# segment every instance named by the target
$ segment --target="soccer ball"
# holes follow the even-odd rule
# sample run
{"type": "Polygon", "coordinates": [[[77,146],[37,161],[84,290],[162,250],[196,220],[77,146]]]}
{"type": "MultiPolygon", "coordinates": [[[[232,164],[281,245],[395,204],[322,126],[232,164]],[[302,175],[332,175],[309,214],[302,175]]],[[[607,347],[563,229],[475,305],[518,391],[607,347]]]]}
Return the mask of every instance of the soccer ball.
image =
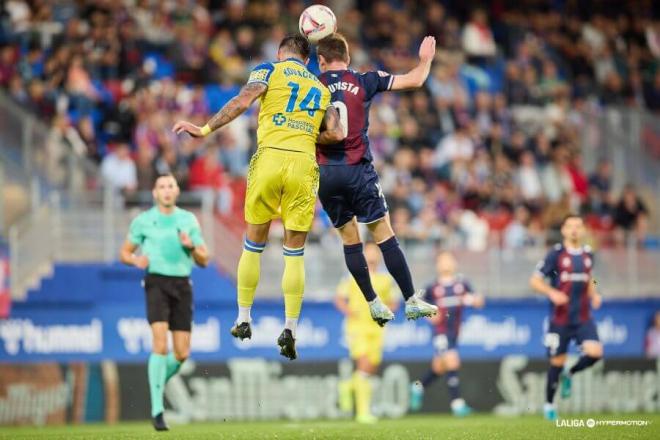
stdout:
{"type": "Polygon", "coordinates": [[[299,30],[301,34],[308,38],[310,42],[315,43],[337,31],[337,23],[336,18],[331,9],[323,5],[312,5],[305,9],[300,16],[299,21],[299,30]]]}

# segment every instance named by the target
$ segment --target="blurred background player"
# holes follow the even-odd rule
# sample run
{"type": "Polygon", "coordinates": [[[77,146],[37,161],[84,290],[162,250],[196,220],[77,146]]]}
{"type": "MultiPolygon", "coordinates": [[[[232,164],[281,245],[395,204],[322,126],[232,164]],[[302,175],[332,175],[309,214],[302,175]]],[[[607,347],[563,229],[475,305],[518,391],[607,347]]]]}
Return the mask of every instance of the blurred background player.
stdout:
{"type": "Polygon", "coordinates": [[[557,420],[557,412],[554,403],[554,395],[561,379],[561,398],[570,398],[571,391],[572,375],[594,365],[603,355],[603,348],[598,336],[597,329],[591,314],[591,308],[598,309],[603,301],[596,290],[596,284],[591,275],[594,262],[594,257],[590,247],[583,244],[585,226],[582,217],[575,215],[568,215],[563,221],[561,231],[563,242],[556,245],[539,264],[537,272],[531,277],[530,284],[533,289],[547,296],[551,302],[551,310],[550,323],[544,340],[550,359],[550,365],[547,376],[546,395],[546,402],[544,406],[544,417],[549,420],[557,420]],[[582,354],[577,363],[564,372],[568,348],[571,340],[575,340],[582,354]],[[549,278],[549,283],[544,280],[549,278]]]}
{"type": "Polygon", "coordinates": [[[179,189],[176,179],[170,174],[157,177],[153,191],[155,206],[139,215],[132,221],[127,238],[120,251],[120,262],[148,271],[143,283],[146,294],[147,317],[152,331],[152,351],[148,363],[148,376],[151,399],[151,414],[154,428],[159,431],[168,429],[163,417],[164,405],[164,390],[166,382],[177,373],[181,365],[189,357],[193,314],[192,286],[189,277],[194,263],[204,268],[209,263],[209,255],[202,236],[199,224],[194,214],[176,206],[179,189]],[[167,332],[172,331],[173,352],[168,353],[167,332]],[[136,256],[138,248],[142,251],[136,256]]]}
{"type": "MultiPolygon", "coordinates": [[[[351,380],[340,383],[340,405],[343,411],[351,411],[354,396],[355,400],[356,420],[361,423],[372,423],[376,421],[370,410],[372,393],[370,378],[377,371],[382,359],[384,330],[371,319],[369,307],[363,298],[360,288],[353,277],[348,277],[338,286],[335,301],[336,306],[345,316],[345,333],[351,356],[355,363],[355,371],[351,380]]],[[[372,284],[379,299],[393,311],[398,305],[392,293],[392,279],[389,274],[383,273],[379,269],[382,262],[381,254],[377,245],[370,243],[365,246],[365,258],[372,284]]]]}
{"type": "Polygon", "coordinates": [[[458,339],[464,305],[479,308],[484,306],[484,297],[474,292],[469,282],[457,273],[457,262],[452,253],[445,251],[437,255],[436,266],[438,277],[434,283],[426,289],[426,299],[436,304],[439,310],[438,314],[430,319],[435,328],[435,335],[433,342],[436,353],[433,359],[431,368],[421,381],[413,383],[411,387],[411,410],[417,411],[421,408],[425,389],[444,373],[449,393],[451,410],[455,416],[465,416],[471,413],[471,409],[460,396],[459,381],[460,358],[457,349],[458,339]]]}
{"type": "Polygon", "coordinates": [[[246,236],[243,251],[238,265],[237,284],[239,313],[235,325],[231,330],[233,336],[242,339],[251,338],[250,312],[260,275],[260,256],[265,247],[272,219],[281,217],[284,224],[284,255],[285,265],[282,283],[285,305],[285,327],[277,341],[282,355],[292,360],[296,358],[295,334],[302,303],[305,282],[304,259],[304,243],[313,221],[319,177],[315,156],[316,142],[337,142],[344,137],[337,112],[330,105],[330,92],[306,67],[310,52],[310,45],[306,38],[298,35],[284,37],[279,46],[276,63],[263,63],[253,68],[247,83],[236,97],[232,98],[205,126],[199,127],[185,121],[177,122],[173,129],[177,133],[187,132],[193,136],[204,136],[227,124],[246,111],[257,98],[261,98],[257,134],[258,150],[251,159],[245,203],[246,236]]]}
{"type": "Polygon", "coordinates": [[[395,317],[378,298],[371,282],[364,255],[357,222],[366,224],[383,255],[386,267],[399,286],[406,302],[405,311],[408,320],[435,314],[438,310],[433,306],[424,302],[415,292],[409,267],[391,225],[386,201],[373,164],[367,133],[369,125],[369,111],[372,99],[380,92],[418,88],[423,85],[428,76],[435,53],[435,38],[426,36],[419,47],[419,64],[405,75],[393,75],[380,71],[360,73],[349,69],[350,60],[348,44],[342,35],[334,34],[319,41],[317,50],[320,69],[322,73],[319,78],[331,91],[333,104],[338,110],[347,136],[339,143],[317,146],[317,157],[320,168],[320,181],[319,196],[324,209],[342,238],[346,265],[369,304],[372,318],[382,326],[395,317]]]}

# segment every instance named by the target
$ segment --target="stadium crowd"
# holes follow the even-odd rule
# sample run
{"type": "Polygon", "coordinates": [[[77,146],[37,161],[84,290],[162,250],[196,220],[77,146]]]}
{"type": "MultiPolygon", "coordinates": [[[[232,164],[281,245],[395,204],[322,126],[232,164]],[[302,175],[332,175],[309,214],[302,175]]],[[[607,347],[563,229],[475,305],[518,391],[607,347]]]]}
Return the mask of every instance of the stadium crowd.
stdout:
{"type": "MultiPolygon", "coordinates": [[[[325,2],[338,14],[339,29],[350,41],[352,67],[357,70],[378,69],[401,73],[416,63],[418,41],[427,33],[436,37],[440,49],[425,88],[403,94],[381,94],[372,107],[370,131],[371,143],[398,236],[407,241],[447,241],[479,251],[495,241],[510,249],[544,242],[547,232],[569,211],[582,210],[595,230],[615,230],[614,241],[622,243],[626,231],[641,241],[646,231],[648,210],[634,187],[627,187],[614,197],[611,164],[605,157],[594,170],[583,168],[579,142],[582,111],[612,105],[660,110],[660,22],[654,2],[549,2],[545,9],[532,2],[489,1],[487,8],[471,10],[455,2],[334,0],[325,2]]],[[[279,41],[286,33],[297,31],[297,20],[305,1],[198,1],[104,0],[86,1],[0,0],[0,85],[13,100],[51,123],[51,136],[68,146],[60,154],[79,154],[99,164],[103,181],[127,193],[150,189],[156,173],[171,171],[186,190],[216,190],[222,214],[240,213],[247,164],[255,146],[256,108],[214,136],[201,141],[171,133],[173,121],[182,118],[202,123],[236,93],[252,67],[263,61],[275,59],[279,41]]],[[[330,227],[321,215],[316,230],[330,227]]]]}

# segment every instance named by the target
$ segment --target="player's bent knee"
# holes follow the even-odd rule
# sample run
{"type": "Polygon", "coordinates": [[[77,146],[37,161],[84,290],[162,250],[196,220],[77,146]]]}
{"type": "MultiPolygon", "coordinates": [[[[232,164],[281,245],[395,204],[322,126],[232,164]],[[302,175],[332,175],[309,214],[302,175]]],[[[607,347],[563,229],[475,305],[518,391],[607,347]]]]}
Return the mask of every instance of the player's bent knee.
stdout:
{"type": "Polygon", "coordinates": [[[284,246],[288,248],[296,249],[304,246],[306,241],[307,233],[302,231],[285,230],[284,246]]]}
{"type": "Polygon", "coordinates": [[[592,343],[584,342],[582,349],[584,354],[592,358],[599,359],[603,357],[603,347],[601,343],[595,342],[590,342],[592,343]]]}
{"type": "Polygon", "coordinates": [[[184,350],[186,351],[176,351],[174,352],[174,356],[176,359],[178,361],[182,363],[187,359],[188,359],[190,355],[190,351],[188,350],[184,350]]]}
{"type": "Polygon", "coordinates": [[[338,230],[344,245],[352,245],[356,244],[361,243],[361,240],[358,227],[354,218],[353,220],[340,227],[338,230]]]}
{"type": "Polygon", "coordinates": [[[390,224],[387,216],[374,222],[367,225],[372,234],[374,239],[377,243],[381,243],[392,238],[395,234],[390,224]]]}
{"type": "Polygon", "coordinates": [[[248,223],[246,229],[246,237],[251,241],[258,243],[264,243],[268,238],[268,234],[270,226],[270,222],[262,224],[252,224],[248,223]]]}

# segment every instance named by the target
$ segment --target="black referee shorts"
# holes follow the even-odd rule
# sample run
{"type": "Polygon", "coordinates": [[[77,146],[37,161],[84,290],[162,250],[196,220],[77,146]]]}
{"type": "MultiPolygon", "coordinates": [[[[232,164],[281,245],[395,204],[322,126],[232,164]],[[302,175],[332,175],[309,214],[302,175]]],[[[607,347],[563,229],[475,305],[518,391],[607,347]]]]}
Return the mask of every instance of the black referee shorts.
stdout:
{"type": "Polygon", "coordinates": [[[157,322],[168,322],[170,331],[191,331],[192,320],[193,316],[192,287],[191,280],[187,277],[179,277],[167,276],[156,274],[147,274],[144,280],[144,286],[146,295],[147,317],[150,324],[157,322]]]}

